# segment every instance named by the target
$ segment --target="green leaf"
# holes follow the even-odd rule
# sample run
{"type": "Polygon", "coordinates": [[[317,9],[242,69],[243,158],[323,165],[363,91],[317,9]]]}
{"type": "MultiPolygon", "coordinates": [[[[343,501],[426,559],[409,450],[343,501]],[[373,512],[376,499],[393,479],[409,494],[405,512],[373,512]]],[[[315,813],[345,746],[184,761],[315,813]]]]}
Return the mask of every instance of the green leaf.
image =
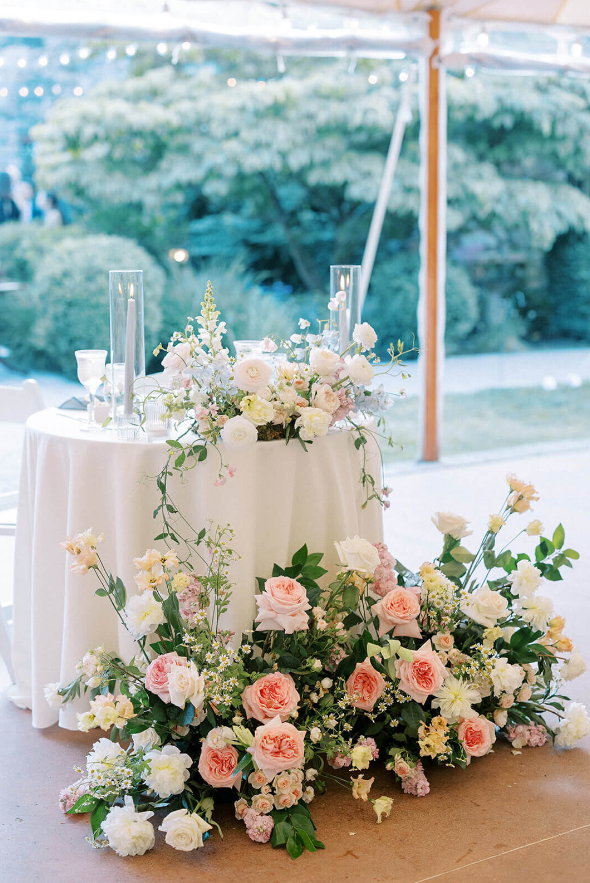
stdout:
{"type": "Polygon", "coordinates": [[[180,468],[184,464],[186,457],[184,451],[182,451],[175,460],[175,468],[180,468]]]}
{"type": "Polygon", "coordinates": [[[92,811],[90,819],[92,832],[95,839],[100,831],[102,823],[110,811],[110,805],[103,801],[100,801],[92,811]]]}
{"type": "Polygon", "coordinates": [[[367,656],[371,657],[381,653],[383,650],[383,646],[379,645],[369,642],[367,645],[366,650],[367,656]]]}
{"type": "Polygon", "coordinates": [[[179,441],[175,440],[167,440],[166,442],[169,447],[173,448],[178,449],[182,448],[182,444],[179,441]]]}
{"type": "Polygon", "coordinates": [[[409,728],[416,731],[420,725],[426,718],[426,713],[423,707],[416,702],[412,701],[411,703],[402,706],[401,717],[409,728]]]}
{"type": "Polygon", "coordinates": [[[489,570],[493,568],[495,564],[495,555],[493,551],[487,550],[484,553],[483,558],[485,567],[489,570]]]}
{"type": "Polygon", "coordinates": [[[97,596],[102,597],[106,597],[108,596],[108,592],[104,589],[100,588],[95,590],[94,594],[97,596]]]}
{"type": "Polygon", "coordinates": [[[563,527],[561,523],[560,523],[555,530],[553,534],[552,540],[554,545],[557,549],[561,549],[563,545],[565,538],[565,532],[563,527]]]}
{"type": "Polygon", "coordinates": [[[298,836],[296,834],[290,836],[287,841],[286,846],[287,851],[293,860],[300,857],[303,851],[303,845],[298,836]]]}
{"type": "Polygon", "coordinates": [[[92,812],[99,803],[99,799],[90,793],[86,793],[79,798],[71,809],[68,810],[68,814],[79,814],[92,812]]]}
{"type": "Polygon", "coordinates": [[[359,594],[358,588],[354,585],[347,585],[344,590],[342,598],[344,606],[354,609],[358,606],[359,594]]]}
{"type": "Polygon", "coordinates": [[[455,561],[451,561],[441,566],[440,570],[447,576],[453,578],[453,577],[458,578],[462,576],[466,573],[466,569],[464,565],[455,561]]]}
{"type": "Polygon", "coordinates": [[[459,546],[452,549],[450,553],[453,559],[461,563],[468,563],[474,560],[475,555],[467,550],[464,546],[459,546]]]}
{"type": "Polygon", "coordinates": [[[293,566],[303,567],[303,566],[307,561],[308,555],[308,551],[307,546],[305,543],[300,549],[295,552],[292,558],[291,562],[293,566]]]}
{"type": "Polygon", "coordinates": [[[315,852],[316,848],[312,839],[306,831],[302,829],[298,829],[297,834],[299,839],[307,850],[311,852],[315,852]]]}
{"type": "Polygon", "coordinates": [[[506,550],[506,551],[500,554],[495,560],[495,566],[505,569],[509,567],[512,557],[510,550],[506,550]]]}
{"type": "Polygon", "coordinates": [[[119,610],[125,606],[126,600],[126,590],[124,584],[121,579],[117,577],[114,584],[114,598],[116,603],[119,610]]]}
{"type": "Polygon", "coordinates": [[[573,560],[578,560],[580,556],[578,552],[575,550],[571,549],[567,549],[562,553],[565,555],[569,558],[573,560]]]}
{"type": "Polygon", "coordinates": [[[293,833],[293,828],[289,821],[285,820],[275,821],[275,825],[273,829],[271,844],[274,848],[284,845],[293,833]]]}

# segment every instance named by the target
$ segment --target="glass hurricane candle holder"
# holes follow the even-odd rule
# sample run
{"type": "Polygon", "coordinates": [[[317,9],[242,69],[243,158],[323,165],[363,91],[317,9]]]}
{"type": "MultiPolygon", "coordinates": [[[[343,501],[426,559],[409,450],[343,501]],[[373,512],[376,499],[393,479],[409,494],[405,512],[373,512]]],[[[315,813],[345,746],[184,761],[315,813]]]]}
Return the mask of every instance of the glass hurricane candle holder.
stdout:
{"type": "Polygon", "coordinates": [[[355,325],[360,323],[361,312],[360,301],[360,293],[361,269],[360,265],[331,265],[330,270],[330,331],[335,332],[338,350],[341,354],[350,346],[355,325]]]}
{"type": "Polygon", "coordinates": [[[111,348],[111,365],[123,366],[122,403],[119,396],[112,396],[114,425],[118,428],[120,424],[127,427],[137,409],[135,386],[136,380],[145,375],[144,312],[143,291],[143,271],[111,270],[109,274],[111,348]]]}

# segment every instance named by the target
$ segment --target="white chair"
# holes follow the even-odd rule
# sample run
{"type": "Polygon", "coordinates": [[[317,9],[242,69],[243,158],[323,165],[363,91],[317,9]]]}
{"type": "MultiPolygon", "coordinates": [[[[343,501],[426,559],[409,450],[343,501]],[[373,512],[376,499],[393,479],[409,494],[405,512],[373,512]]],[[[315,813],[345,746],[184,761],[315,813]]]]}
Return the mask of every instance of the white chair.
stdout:
{"type": "MultiPolygon", "coordinates": [[[[24,424],[29,416],[44,407],[43,401],[39,387],[36,381],[30,379],[24,381],[21,387],[0,386],[0,423],[24,424]]],[[[12,683],[15,679],[12,661],[11,642],[4,614],[0,605],[0,655],[6,664],[12,683]]],[[[0,513],[16,508],[18,499],[18,490],[6,493],[0,494],[0,513]]],[[[16,521],[0,522],[0,536],[15,536],[16,530],[16,521]]]]}

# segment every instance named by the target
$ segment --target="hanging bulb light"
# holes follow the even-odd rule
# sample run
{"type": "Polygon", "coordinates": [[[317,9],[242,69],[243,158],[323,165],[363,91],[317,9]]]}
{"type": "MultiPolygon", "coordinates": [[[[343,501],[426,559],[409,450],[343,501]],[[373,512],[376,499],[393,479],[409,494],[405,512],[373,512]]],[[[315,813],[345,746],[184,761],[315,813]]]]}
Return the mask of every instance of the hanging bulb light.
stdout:
{"type": "Polygon", "coordinates": [[[38,97],[39,97],[43,96],[44,92],[44,90],[42,86],[37,86],[34,90],[34,94],[38,97]]]}
{"type": "Polygon", "coordinates": [[[17,66],[22,69],[24,69],[27,65],[27,59],[23,57],[22,57],[17,60],[17,66]]]}
{"type": "Polygon", "coordinates": [[[70,58],[69,54],[65,53],[62,53],[59,59],[61,65],[66,66],[70,63],[70,58]]]}
{"type": "Polygon", "coordinates": [[[125,51],[127,56],[132,57],[136,55],[137,49],[138,48],[136,44],[130,44],[126,47],[125,51]]]}
{"type": "Polygon", "coordinates": [[[164,56],[167,52],[168,47],[166,43],[164,42],[159,42],[156,47],[156,51],[160,56],[164,56]]]}
{"type": "Polygon", "coordinates": [[[38,62],[39,66],[44,67],[48,66],[48,60],[47,56],[43,55],[39,57],[38,62]]]}
{"type": "Polygon", "coordinates": [[[117,58],[117,53],[115,49],[114,48],[110,48],[106,53],[106,57],[108,61],[111,61],[117,58]]]}
{"type": "Polygon", "coordinates": [[[406,82],[408,79],[409,75],[407,71],[401,71],[399,75],[399,80],[402,82],[406,82]]]}
{"type": "Polygon", "coordinates": [[[28,87],[24,86],[19,89],[19,95],[22,97],[27,97],[29,93],[28,87]]]}
{"type": "Polygon", "coordinates": [[[87,47],[83,47],[78,50],[78,54],[80,58],[84,60],[87,59],[90,55],[90,49],[87,47]]]}
{"type": "Polygon", "coordinates": [[[471,66],[467,66],[465,69],[465,76],[469,78],[473,77],[475,73],[475,69],[471,66]]]}
{"type": "Polygon", "coordinates": [[[489,45],[489,37],[488,33],[483,29],[477,36],[477,42],[480,47],[485,48],[489,45]]]}

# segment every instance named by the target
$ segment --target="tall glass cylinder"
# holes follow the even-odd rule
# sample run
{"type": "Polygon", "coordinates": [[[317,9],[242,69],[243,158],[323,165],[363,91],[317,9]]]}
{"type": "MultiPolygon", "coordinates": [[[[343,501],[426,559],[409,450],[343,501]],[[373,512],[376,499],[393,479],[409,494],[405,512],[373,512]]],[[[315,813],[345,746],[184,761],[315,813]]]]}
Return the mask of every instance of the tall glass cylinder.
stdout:
{"type": "Polygon", "coordinates": [[[335,331],[338,343],[339,352],[343,353],[351,343],[355,324],[360,323],[361,314],[360,293],[361,269],[360,265],[331,265],[330,270],[330,296],[331,300],[330,321],[330,330],[335,331]]]}
{"type": "Polygon", "coordinates": [[[143,290],[143,271],[111,270],[109,274],[111,354],[111,362],[113,374],[123,378],[123,389],[122,402],[116,396],[112,396],[113,406],[113,420],[116,426],[128,423],[137,409],[134,405],[137,401],[135,385],[137,379],[145,375],[144,313],[143,290]]]}

